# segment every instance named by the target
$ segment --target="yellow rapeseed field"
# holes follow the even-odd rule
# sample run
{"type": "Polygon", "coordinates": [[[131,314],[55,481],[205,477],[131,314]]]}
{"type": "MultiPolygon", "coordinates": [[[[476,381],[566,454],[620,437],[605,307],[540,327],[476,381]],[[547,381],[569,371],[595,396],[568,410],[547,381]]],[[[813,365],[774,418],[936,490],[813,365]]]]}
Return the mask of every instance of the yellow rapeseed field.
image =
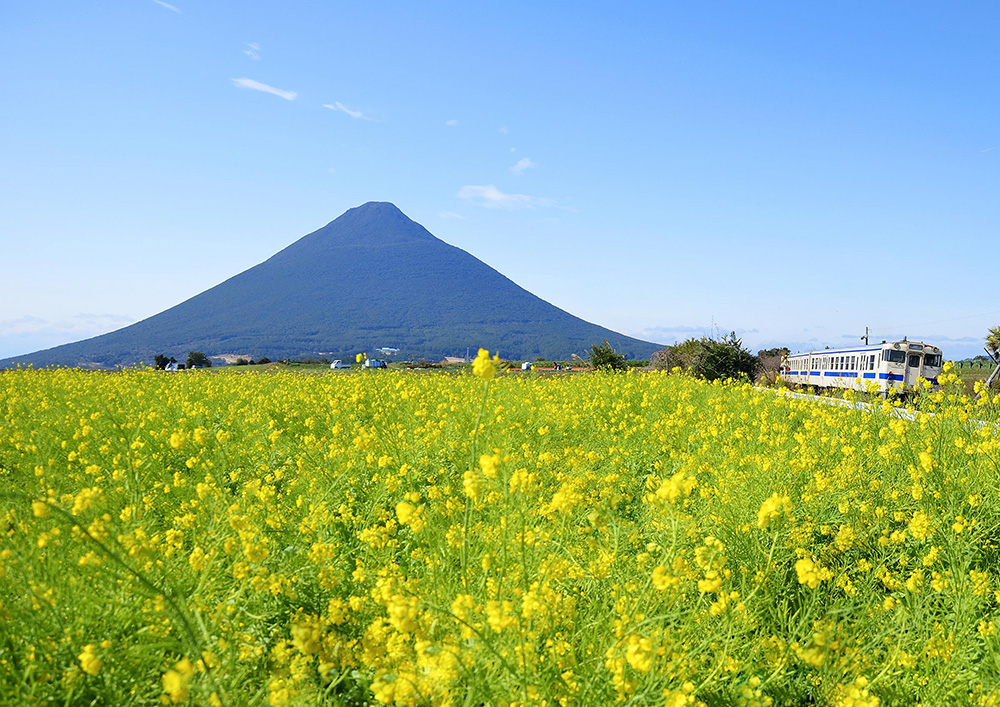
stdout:
{"type": "Polygon", "coordinates": [[[541,376],[497,373],[494,361],[483,354],[470,372],[455,375],[396,372],[309,376],[288,373],[15,371],[0,376],[0,703],[90,705],[667,705],[1000,705],[1000,447],[995,399],[966,400],[952,373],[940,391],[923,393],[913,421],[895,416],[889,404],[856,411],[735,383],[707,383],[677,373],[541,376]]]}

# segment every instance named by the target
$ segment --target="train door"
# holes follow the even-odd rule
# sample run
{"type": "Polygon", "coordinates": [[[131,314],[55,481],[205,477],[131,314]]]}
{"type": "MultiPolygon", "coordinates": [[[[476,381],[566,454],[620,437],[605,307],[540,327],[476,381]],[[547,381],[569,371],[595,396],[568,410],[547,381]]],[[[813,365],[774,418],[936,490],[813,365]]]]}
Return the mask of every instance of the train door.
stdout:
{"type": "Polygon", "coordinates": [[[909,352],[907,355],[907,361],[904,374],[904,385],[908,388],[915,384],[917,379],[921,375],[922,363],[922,355],[919,353],[909,352]]]}

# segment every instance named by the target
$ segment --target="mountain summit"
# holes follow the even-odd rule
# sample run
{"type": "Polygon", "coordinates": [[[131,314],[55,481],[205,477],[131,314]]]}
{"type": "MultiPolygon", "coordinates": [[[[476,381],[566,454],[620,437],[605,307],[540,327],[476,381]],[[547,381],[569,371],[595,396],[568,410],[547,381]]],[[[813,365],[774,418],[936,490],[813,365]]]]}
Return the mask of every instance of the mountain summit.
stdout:
{"type": "Polygon", "coordinates": [[[614,346],[636,358],[647,358],[660,346],[631,338],[582,320],[538,298],[465,251],[444,243],[388,202],[370,202],[350,210],[322,228],[304,236],[269,259],[180,304],[128,327],[86,340],[0,361],[0,367],[14,364],[111,366],[150,362],[160,353],[183,360],[188,351],[202,351],[209,355],[236,354],[276,359],[324,356],[344,358],[380,347],[398,348],[400,358],[437,360],[447,355],[461,355],[482,346],[511,359],[543,358],[565,360],[573,353],[586,357],[591,345],[607,338],[614,346]]]}

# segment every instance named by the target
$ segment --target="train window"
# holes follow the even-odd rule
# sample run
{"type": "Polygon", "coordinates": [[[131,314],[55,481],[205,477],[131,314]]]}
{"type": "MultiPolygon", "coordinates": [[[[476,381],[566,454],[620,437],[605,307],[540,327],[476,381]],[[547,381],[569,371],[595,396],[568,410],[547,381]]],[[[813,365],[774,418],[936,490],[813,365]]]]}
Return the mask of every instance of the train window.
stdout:
{"type": "Polygon", "coordinates": [[[906,355],[903,351],[897,350],[889,350],[885,352],[885,359],[890,363],[904,363],[906,360],[906,355]]]}
{"type": "Polygon", "coordinates": [[[929,354],[925,356],[925,366],[930,366],[937,367],[941,365],[942,361],[942,356],[939,354],[929,354]]]}
{"type": "Polygon", "coordinates": [[[851,356],[851,360],[850,367],[851,370],[856,370],[857,364],[856,366],[856,361],[857,357],[855,356],[851,356]]]}
{"type": "Polygon", "coordinates": [[[908,363],[909,367],[920,367],[920,362],[921,356],[918,354],[910,354],[908,363]]]}
{"type": "Polygon", "coordinates": [[[874,370],[875,366],[875,356],[873,353],[870,357],[869,366],[869,370],[874,370]]]}

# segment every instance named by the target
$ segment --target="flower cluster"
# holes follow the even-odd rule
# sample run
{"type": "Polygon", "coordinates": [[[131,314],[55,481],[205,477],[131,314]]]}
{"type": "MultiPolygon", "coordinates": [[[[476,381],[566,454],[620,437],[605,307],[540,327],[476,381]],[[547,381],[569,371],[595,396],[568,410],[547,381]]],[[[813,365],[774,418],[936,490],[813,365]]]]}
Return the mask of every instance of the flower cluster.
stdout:
{"type": "Polygon", "coordinates": [[[1000,705],[993,669],[1000,657],[995,528],[998,524],[996,398],[967,399],[953,381],[924,395],[908,417],[887,405],[858,410],[762,391],[741,383],[707,383],[678,373],[542,376],[500,374],[498,358],[483,349],[463,375],[394,371],[379,376],[212,370],[179,377],[145,369],[106,374],[69,370],[17,370],[0,375],[0,631],[0,692],[10,704],[109,702],[133,705],[316,704],[454,705],[703,704],[948,704],[958,695],[971,704],[1000,705]]]}

